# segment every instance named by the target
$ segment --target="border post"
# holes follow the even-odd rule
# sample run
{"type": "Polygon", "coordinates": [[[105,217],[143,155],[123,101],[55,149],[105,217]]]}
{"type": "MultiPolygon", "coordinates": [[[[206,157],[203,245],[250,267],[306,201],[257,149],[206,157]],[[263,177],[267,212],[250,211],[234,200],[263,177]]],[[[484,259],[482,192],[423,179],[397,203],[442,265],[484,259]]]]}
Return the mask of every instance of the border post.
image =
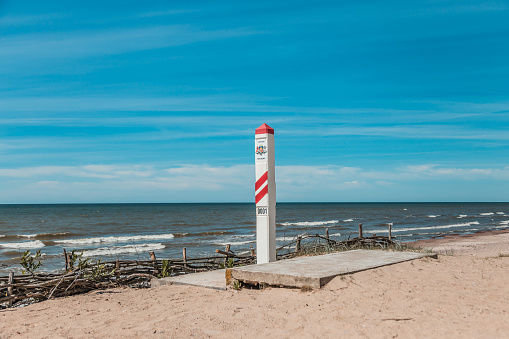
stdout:
{"type": "Polygon", "coordinates": [[[276,214],[275,158],[274,151],[274,130],[266,124],[263,124],[255,130],[255,170],[256,174],[255,191],[256,215],[256,250],[257,264],[266,263],[276,261],[276,230],[275,226],[276,214]]]}

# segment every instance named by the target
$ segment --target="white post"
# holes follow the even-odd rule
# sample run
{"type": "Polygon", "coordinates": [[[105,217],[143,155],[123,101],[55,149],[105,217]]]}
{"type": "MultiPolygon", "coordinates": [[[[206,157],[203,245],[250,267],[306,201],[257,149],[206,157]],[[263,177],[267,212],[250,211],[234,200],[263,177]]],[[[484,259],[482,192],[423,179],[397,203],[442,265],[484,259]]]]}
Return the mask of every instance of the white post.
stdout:
{"type": "Polygon", "coordinates": [[[275,229],[276,201],[275,170],[274,141],[274,130],[265,123],[255,130],[255,166],[256,176],[255,191],[256,213],[256,246],[257,264],[266,263],[276,261],[276,227],[275,229]]]}

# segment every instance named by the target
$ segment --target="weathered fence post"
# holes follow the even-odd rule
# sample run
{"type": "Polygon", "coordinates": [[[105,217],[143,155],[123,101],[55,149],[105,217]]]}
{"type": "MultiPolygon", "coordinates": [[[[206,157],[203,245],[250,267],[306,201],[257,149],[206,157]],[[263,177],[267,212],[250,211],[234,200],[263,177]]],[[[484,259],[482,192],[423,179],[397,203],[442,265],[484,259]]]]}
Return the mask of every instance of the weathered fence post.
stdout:
{"type": "Polygon", "coordinates": [[[116,259],[116,261],[115,265],[116,269],[115,273],[117,281],[120,277],[120,263],[119,259],[116,259]]]}
{"type": "Polygon", "coordinates": [[[65,270],[67,273],[69,266],[69,258],[67,253],[65,249],[64,247],[63,252],[65,260],[65,270]]]}
{"type": "Polygon", "coordinates": [[[153,251],[149,251],[149,254],[151,259],[154,263],[153,264],[154,271],[153,272],[155,276],[157,276],[159,272],[158,271],[157,265],[157,261],[155,253],[153,251]]]}
{"type": "MultiPolygon", "coordinates": [[[[225,248],[225,252],[228,253],[230,252],[230,244],[227,244],[225,248]]],[[[225,268],[227,267],[227,263],[228,257],[227,255],[224,259],[224,262],[223,263],[225,268]]]]}
{"type": "Polygon", "coordinates": [[[388,223],[388,236],[390,242],[392,239],[392,229],[393,223],[388,223]]]}
{"type": "MultiPolygon", "coordinates": [[[[9,274],[8,283],[10,285],[14,284],[13,283],[14,277],[14,272],[11,271],[9,274]]],[[[13,294],[13,290],[12,286],[9,286],[7,290],[7,295],[10,296],[13,294]]],[[[12,300],[9,300],[8,305],[8,307],[12,307],[12,300]]]]}
{"type": "Polygon", "coordinates": [[[363,234],[362,223],[360,223],[358,224],[359,232],[359,238],[363,238],[363,234]]]}

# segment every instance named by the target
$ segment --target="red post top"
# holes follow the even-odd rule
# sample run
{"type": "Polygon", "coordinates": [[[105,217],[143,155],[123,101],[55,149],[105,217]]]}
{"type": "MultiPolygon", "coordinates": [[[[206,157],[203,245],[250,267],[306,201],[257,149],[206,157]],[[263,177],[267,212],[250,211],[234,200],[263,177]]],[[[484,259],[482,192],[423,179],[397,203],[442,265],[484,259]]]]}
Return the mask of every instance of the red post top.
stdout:
{"type": "Polygon", "coordinates": [[[265,124],[263,124],[255,130],[255,134],[274,134],[274,129],[272,128],[268,125],[264,123],[265,124]]]}

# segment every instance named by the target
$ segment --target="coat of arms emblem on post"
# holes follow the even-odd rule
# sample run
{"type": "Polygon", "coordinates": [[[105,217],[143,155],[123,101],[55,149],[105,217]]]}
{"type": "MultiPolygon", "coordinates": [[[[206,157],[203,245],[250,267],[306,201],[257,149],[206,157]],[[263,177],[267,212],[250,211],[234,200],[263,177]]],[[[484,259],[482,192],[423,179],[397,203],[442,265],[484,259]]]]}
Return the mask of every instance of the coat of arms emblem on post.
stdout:
{"type": "Polygon", "coordinates": [[[256,147],[255,153],[261,156],[265,154],[266,152],[267,154],[267,150],[265,145],[260,145],[256,147]]]}

